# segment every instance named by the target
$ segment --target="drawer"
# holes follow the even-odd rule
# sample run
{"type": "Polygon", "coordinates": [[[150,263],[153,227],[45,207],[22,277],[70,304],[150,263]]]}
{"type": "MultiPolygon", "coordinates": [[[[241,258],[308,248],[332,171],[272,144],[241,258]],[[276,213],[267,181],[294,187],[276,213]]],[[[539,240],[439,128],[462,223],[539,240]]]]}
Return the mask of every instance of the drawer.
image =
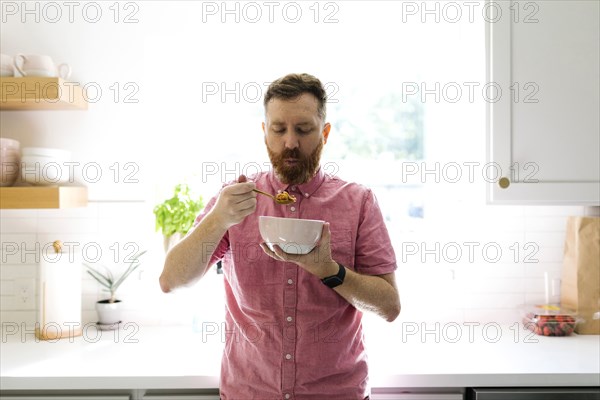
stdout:
{"type": "Polygon", "coordinates": [[[463,395],[454,393],[455,394],[429,393],[415,393],[379,394],[375,393],[370,396],[370,400],[463,400],[463,395]]]}
{"type": "Polygon", "coordinates": [[[490,388],[472,389],[472,395],[471,399],[476,400],[566,400],[600,400],[600,388],[549,388],[490,388]]]}

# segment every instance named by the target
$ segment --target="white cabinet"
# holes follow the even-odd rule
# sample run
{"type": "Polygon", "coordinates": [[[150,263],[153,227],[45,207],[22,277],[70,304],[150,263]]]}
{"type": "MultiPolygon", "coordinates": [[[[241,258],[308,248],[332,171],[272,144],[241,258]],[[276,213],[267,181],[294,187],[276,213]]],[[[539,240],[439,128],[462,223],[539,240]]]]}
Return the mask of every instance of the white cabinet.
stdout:
{"type": "Polygon", "coordinates": [[[58,400],[56,399],[65,400],[130,400],[130,395],[66,395],[62,394],[60,395],[49,396],[39,395],[0,395],[0,400],[58,400]]]}
{"type": "Polygon", "coordinates": [[[600,203],[600,22],[600,2],[587,0],[525,1],[488,1],[486,31],[488,62],[487,77],[490,90],[488,96],[488,161],[498,175],[490,178],[487,196],[489,203],[508,204],[567,204],[596,205],[600,203]]]}

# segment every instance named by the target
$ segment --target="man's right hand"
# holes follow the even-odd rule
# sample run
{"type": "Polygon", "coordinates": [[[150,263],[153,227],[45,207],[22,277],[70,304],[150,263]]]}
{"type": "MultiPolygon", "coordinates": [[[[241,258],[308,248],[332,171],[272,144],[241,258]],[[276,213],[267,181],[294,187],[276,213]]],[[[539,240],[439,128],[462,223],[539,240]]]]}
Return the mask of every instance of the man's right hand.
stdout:
{"type": "Polygon", "coordinates": [[[238,179],[238,183],[233,184],[223,188],[211,212],[218,221],[221,226],[225,229],[229,229],[230,227],[239,223],[247,216],[253,213],[256,209],[257,202],[256,198],[257,194],[252,190],[256,187],[254,182],[248,182],[244,175],[240,175],[238,179]]]}

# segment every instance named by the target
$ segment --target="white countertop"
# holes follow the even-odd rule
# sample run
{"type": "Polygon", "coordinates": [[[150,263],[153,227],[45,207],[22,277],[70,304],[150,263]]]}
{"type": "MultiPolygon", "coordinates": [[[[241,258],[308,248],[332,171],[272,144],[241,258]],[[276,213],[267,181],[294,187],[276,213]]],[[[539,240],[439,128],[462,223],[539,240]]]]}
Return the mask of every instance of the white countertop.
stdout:
{"type": "MultiPolygon", "coordinates": [[[[441,324],[436,338],[434,324],[395,323],[367,335],[372,387],[465,387],[488,386],[600,386],[600,335],[557,337],[545,337],[534,335],[521,328],[503,326],[499,332],[496,325],[471,327],[463,324],[441,324]],[[424,328],[431,329],[423,338],[424,328]],[[382,337],[395,337],[394,341],[382,337]]],[[[124,326],[118,331],[98,331],[91,325],[82,337],[51,342],[37,341],[30,332],[25,332],[23,341],[19,332],[9,334],[4,330],[0,347],[0,386],[1,390],[72,389],[155,389],[218,388],[222,341],[219,334],[204,335],[190,327],[148,327],[131,324],[124,326]]]]}

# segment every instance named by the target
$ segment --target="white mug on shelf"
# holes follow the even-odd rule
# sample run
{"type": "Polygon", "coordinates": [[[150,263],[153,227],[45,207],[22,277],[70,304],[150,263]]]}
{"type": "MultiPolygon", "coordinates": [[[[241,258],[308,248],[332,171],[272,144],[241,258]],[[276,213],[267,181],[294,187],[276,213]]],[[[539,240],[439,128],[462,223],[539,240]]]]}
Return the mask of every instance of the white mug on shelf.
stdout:
{"type": "Polygon", "coordinates": [[[0,76],[5,77],[10,77],[14,76],[13,62],[13,58],[9,55],[5,54],[0,54],[0,76]]]}
{"type": "Polygon", "coordinates": [[[59,77],[67,80],[71,74],[71,67],[66,63],[56,66],[52,60],[51,57],[42,55],[28,55],[18,54],[14,60],[14,66],[19,72],[23,76],[52,77],[59,77]],[[20,59],[22,66],[18,64],[20,59]]]}

